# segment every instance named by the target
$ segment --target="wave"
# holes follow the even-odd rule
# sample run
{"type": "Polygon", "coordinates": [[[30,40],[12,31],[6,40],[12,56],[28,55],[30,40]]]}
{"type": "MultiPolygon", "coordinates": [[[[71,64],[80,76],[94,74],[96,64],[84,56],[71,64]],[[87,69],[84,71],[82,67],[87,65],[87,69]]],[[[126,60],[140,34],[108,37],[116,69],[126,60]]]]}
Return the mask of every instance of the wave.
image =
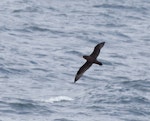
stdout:
{"type": "Polygon", "coordinates": [[[68,101],[72,101],[74,99],[66,96],[55,96],[57,97],[52,97],[48,99],[44,100],[42,100],[42,102],[51,103],[57,102],[68,101]]]}

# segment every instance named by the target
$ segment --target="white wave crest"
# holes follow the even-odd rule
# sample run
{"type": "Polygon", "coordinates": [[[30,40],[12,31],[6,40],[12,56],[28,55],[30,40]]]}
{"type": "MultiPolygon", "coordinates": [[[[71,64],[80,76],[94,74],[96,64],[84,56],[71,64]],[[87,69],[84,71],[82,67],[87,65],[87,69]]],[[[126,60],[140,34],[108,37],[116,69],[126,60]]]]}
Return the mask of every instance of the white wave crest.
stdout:
{"type": "Polygon", "coordinates": [[[51,103],[65,101],[72,101],[73,99],[69,97],[65,96],[59,96],[55,97],[52,97],[48,99],[44,100],[43,101],[47,103],[51,103]]]}

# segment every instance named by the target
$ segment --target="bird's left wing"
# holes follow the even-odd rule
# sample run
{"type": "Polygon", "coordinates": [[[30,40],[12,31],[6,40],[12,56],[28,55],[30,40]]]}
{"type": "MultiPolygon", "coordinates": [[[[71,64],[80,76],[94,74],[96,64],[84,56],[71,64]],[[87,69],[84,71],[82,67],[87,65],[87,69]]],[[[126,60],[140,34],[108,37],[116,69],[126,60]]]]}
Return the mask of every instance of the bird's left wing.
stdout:
{"type": "Polygon", "coordinates": [[[92,63],[87,61],[78,71],[75,77],[74,84],[83,74],[92,64],[92,63]]]}

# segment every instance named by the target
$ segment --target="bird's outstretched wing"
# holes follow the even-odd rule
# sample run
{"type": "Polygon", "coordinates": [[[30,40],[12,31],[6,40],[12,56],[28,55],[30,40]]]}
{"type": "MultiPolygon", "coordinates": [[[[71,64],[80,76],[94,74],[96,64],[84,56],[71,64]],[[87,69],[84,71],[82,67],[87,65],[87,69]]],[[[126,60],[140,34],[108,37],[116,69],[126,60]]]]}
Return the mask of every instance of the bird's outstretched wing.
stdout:
{"type": "Polygon", "coordinates": [[[75,77],[74,84],[83,74],[92,64],[92,63],[87,61],[78,71],[75,77]]]}
{"type": "Polygon", "coordinates": [[[104,42],[97,44],[94,49],[94,50],[91,54],[90,56],[94,58],[97,58],[98,54],[99,56],[100,50],[104,45],[106,43],[104,42]]]}

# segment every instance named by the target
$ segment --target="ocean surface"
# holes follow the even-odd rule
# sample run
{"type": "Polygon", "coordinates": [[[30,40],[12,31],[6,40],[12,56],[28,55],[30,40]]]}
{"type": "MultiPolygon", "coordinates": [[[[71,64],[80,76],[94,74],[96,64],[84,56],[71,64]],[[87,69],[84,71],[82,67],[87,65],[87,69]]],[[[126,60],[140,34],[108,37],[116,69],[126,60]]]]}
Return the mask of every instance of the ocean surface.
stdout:
{"type": "Polygon", "coordinates": [[[0,3],[0,121],[150,121],[150,0],[1,0],[0,3]],[[75,75],[78,70],[85,62],[82,55],[90,55],[96,45],[104,40],[106,43],[97,59],[102,62],[104,66],[94,65],[88,70],[84,74],[75,84],[73,83],[75,75]]]}

